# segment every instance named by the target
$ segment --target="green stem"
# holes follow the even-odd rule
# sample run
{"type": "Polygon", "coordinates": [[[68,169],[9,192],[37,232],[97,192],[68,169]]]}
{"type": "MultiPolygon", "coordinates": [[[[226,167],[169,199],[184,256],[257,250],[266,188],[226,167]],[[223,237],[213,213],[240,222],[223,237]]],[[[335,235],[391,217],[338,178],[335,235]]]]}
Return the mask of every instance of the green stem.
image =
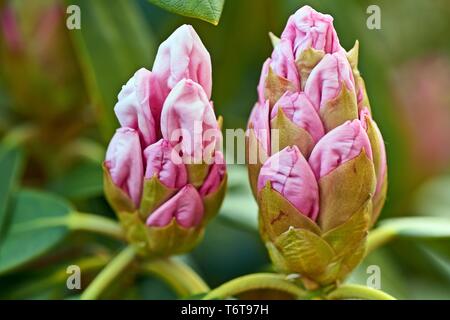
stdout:
{"type": "Polygon", "coordinates": [[[382,246],[391,241],[397,237],[397,232],[393,229],[388,227],[384,227],[382,226],[375,229],[369,233],[367,245],[367,249],[366,253],[367,255],[372,252],[376,249],[382,246]]]}
{"type": "Polygon", "coordinates": [[[379,290],[365,286],[352,284],[344,284],[339,287],[333,291],[329,295],[328,293],[327,299],[332,300],[354,299],[375,300],[396,300],[395,298],[388,294],[380,290],[379,290]]]}
{"type": "Polygon", "coordinates": [[[101,216],[93,214],[84,213],[76,212],[72,212],[68,217],[67,224],[70,230],[77,230],[88,231],[97,233],[109,236],[120,240],[124,240],[123,232],[121,226],[115,221],[111,219],[101,216]]]}
{"type": "Polygon", "coordinates": [[[253,274],[240,277],[232,280],[224,284],[209,292],[204,298],[204,300],[220,299],[224,299],[250,290],[267,289],[282,291],[292,295],[298,298],[304,298],[309,294],[293,283],[287,280],[285,275],[269,273],[260,273],[258,274],[253,274]]]}
{"type": "Polygon", "coordinates": [[[132,263],[136,256],[136,252],[133,246],[129,245],[112,260],[109,263],[97,276],[90,284],[81,296],[81,300],[91,300],[99,298],[101,295],[114,280],[132,263]]]}
{"type": "Polygon", "coordinates": [[[159,277],[172,287],[175,292],[181,297],[190,296],[207,292],[210,290],[208,286],[198,274],[187,265],[178,259],[172,258],[167,258],[163,259],[158,259],[150,261],[142,266],[143,271],[151,273],[159,277]]]}

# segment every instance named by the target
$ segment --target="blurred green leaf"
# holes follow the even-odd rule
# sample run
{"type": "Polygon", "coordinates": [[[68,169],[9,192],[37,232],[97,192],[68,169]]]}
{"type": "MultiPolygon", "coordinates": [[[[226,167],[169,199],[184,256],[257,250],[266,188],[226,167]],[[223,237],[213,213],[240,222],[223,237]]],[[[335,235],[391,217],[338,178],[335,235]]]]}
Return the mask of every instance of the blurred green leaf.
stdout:
{"type": "Polygon", "coordinates": [[[394,231],[396,235],[405,237],[426,238],[450,238],[450,218],[436,217],[409,217],[407,218],[398,218],[386,219],[380,222],[379,228],[388,229],[394,231]]]}
{"type": "Polygon", "coordinates": [[[258,220],[257,216],[258,212],[258,208],[249,185],[247,171],[245,166],[232,165],[228,167],[228,191],[221,209],[219,217],[224,220],[237,227],[254,232],[257,232],[258,228],[258,220]]]}
{"type": "Polygon", "coordinates": [[[439,176],[429,181],[422,186],[419,191],[414,202],[415,206],[414,212],[420,215],[445,217],[450,218],[450,176],[439,176]]]}
{"type": "Polygon", "coordinates": [[[105,141],[109,140],[117,125],[113,110],[115,104],[122,85],[141,67],[148,67],[154,52],[153,37],[135,1],[123,0],[98,0],[94,1],[84,0],[69,0],[68,4],[79,5],[81,12],[81,29],[70,31],[83,71],[91,98],[96,108],[96,112],[99,118],[101,130],[105,141]]]}
{"type": "Polygon", "coordinates": [[[66,201],[50,194],[36,191],[26,190],[18,192],[15,198],[14,208],[11,213],[11,219],[9,227],[2,242],[0,244],[0,274],[4,273],[20,266],[30,261],[47,252],[66,236],[69,230],[65,225],[69,213],[73,211],[70,205],[66,201]]]}
{"type": "Polygon", "coordinates": [[[103,194],[103,174],[101,164],[94,162],[88,161],[78,165],[51,183],[48,188],[53,192],[57,193],[62,196],[72,199],[81,199],[92,198],[103,194]]]}
{"type": "Polygon", "coordinates": [[[206,21],[214,25],[218,25],[223,8],[224,2],[226,0],[158,0],[148,0],[152,3],[168,11],[181,15],[189,17],[196,18],[206,21]]]}
{"type": "Polygon", "coordinates": [[[18,181],[21,174],[21,170],[23,157],[22,152],[18,149],[1,145],[0,148],[0,217],[0,236],[3,229],[3,227],[7,219],[9,200],[11,193],[16,186],[18,181]]]}

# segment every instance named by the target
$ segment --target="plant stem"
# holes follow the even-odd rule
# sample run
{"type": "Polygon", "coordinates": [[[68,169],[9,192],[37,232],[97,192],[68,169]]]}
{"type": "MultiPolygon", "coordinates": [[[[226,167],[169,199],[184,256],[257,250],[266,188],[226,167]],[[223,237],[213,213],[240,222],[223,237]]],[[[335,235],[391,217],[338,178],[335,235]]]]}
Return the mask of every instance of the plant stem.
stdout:
{"type": "Polygon", "coordinates": [[[120,240],[124,240],[123,232],[121,226],[115,221],[111,219],[101,216],[93,214],[84,213],[76,212],[72,212],[68,217],[67,223],[68,227],[72,230],[78,230],[89,231],[113,237],[120,240]]]}
{"type": "Polygon", "coordinates": [[[366,255],[367,255],[372,252],[376,249],[384,245],[397,237],[397,232],[393,229],[389,227],[384,227],[382,226],[375,229],[369,233],[367,244],[367,248],[366,255]]]}
{"type": "Polygon", "coordinates": [[[330,293],[326,298],[330,300],[356,299],[373,300],[396,300],[395,298],[388,294],[380,290],[379,290],[365,286],[352,284],[344,284],[339,287],[330,293]]]}
{"type": "Polygon", "coordinates": [[[285,275],[269,273],[260,273],[258,274],[252,274],[236,278],[224,284],[209,292],[204,298],[204,300],[220,299],[224,299],[250,290],[267,289],[282,291],[290,294],[298,298],[304,298],[309,294],[287,279],[285,275]]]}
{"type": "Polygon", "coordinates": [[[81,296],[81,300],[89,300],[98,299],[104,291],[123,271],[128,265],[132,263],[136,256],[136,252],[133,246],[129,245],[112,260],[109,263],[97,276],[90,284],[81,296]]]}
{"type": "Polygon", "coordinates": [[[190,296],[207,292],[210,290],[208,286],[198,274],[187,265],[178,259],[172,258],[163,258],[150,261],[142,266],[143,271],[151,273],[159,277],[172,287],[175,292],[181,297],[190,296]]]}

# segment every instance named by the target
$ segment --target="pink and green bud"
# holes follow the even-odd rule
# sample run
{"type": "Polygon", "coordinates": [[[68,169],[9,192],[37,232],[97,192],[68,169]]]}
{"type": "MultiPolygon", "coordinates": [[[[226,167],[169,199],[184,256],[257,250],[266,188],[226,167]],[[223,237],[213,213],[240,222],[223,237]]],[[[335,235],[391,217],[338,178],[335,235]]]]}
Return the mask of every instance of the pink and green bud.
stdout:
{"type": "Polygon", "coordinates": [[[306,6],[296,12],[290,19],[280,39],[273,40],[275,48],[271,58],[265,62],[258,88],[258,102],[252,110],[247,130],[247,157],[250,183],[259,206],[260,216],[260,233],[266,244],[275,267],[285,273],[300,273],[303,279],[324,285],[342,280],[364,257],[367,232],[377,218],[384,203],[387,182],[386,155],[380,131],[370,115],[364,83],[357,68],[358,52],[358,43],[348,53],[341,47],[330,16],[321,14],[306,6]],[[256,153],[264,155],[252,162],[256,153]],[[290,67],[295,61],[296,73],[290,67]]]}
{"type": "Polygon", "coordinates": [[[182,26],[158,50],[153,72],[145,69],[139,69],[121,90],[115,110],[122,128],[118,129],[109,146],[104,165],[104,186],[106,197],[119,218],[129,241],[134,244],[142,255],[161,256],[183,253],[192,249],[202,237],[206,223],[217,213],[224,198],[227,176],[222,153],[215,148],[221,143],[222,136],[210,99],[211,91],[211,64],[209,55],[191,26],[182,26]]]}

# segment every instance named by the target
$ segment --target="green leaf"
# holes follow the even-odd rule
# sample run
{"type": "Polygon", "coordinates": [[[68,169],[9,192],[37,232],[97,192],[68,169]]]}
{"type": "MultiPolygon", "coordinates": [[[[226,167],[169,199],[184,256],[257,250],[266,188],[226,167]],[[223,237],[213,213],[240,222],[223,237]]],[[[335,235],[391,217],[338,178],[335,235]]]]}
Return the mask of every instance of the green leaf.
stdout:
{"type": "Polygon", "coordinates": [[[440,217],[410,217],[408,218],[399,218],[385,219],[380,223],[379,228],[388,229],[394,231],[396,235],[405,237],[426,238],[450,238],[450,218],[440,217]]]}
{"type": "Polygon", "coordinates": [[[0,236],[3,229],[3,227],[7,219],[8,208],[10,195],[16,186],[18,181],[21,174],[22,161],[23,159],[22,154],[20,150],[15,148],[9,148],[1,145],[0,150],[0,236]]]}
{"type": "Polygon", "coordinates": [[[80,6],[81,12],[81,29],[70,31],[83,71],[89,92],[99,118],[101,131],[105,140],[109,140],[117,125],[113,110],[115,104],[122,85],[141,67],[149,67],[154,50],[153,43],[153,37],[135,1],[123,0],[110,1],[106,0],[71,0],[66,3],[80,6]]]}
{"type": "Polygon", "coordinates": [[[170,12],[189,17],[200,19],[208,22],[214,25],[218,25],[222,11],[223,10],[224,0],[157,0],[148,0],[152,3],[170,12]]]}
{"type": "Polygon", "coordinates": [[[28,190],[24,190],[16,193],[14,207],[11,213],[11,220],[7,231],[3,240],[0,244],[0,274],[21,266],[47,252],[66,236],[68,232],[67,223],[68,214],[73,211],[70,205],[62,199],[47,193],[28,190]]]}
{"type": "Polygon", "coordinates": [[[57,179],[50,183],[48,189],[64,197],[72,199],[84,199],[99,196],[103,194],[103,176],[101,164],[92,161],[88,161],[80,164],[57,179]]]}

